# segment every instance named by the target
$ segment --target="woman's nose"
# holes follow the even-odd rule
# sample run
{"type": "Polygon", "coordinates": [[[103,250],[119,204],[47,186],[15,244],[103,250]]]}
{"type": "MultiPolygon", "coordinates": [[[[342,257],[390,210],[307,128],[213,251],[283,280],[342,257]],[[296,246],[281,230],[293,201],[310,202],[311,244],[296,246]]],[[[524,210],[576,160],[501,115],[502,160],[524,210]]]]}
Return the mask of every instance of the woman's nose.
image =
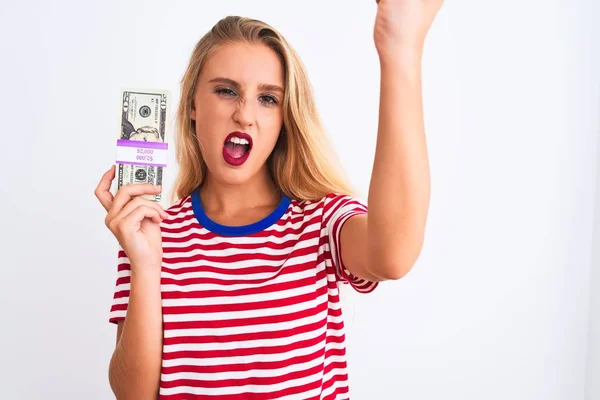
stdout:
{"type": "Polygon", "coordinates": [[[256,118],[256,112],[254,104],[245,100],[241,100],[238,104],[237,108],[234,114],[234,120],[243,126],[249,126],[253,125],[256,118]]]}

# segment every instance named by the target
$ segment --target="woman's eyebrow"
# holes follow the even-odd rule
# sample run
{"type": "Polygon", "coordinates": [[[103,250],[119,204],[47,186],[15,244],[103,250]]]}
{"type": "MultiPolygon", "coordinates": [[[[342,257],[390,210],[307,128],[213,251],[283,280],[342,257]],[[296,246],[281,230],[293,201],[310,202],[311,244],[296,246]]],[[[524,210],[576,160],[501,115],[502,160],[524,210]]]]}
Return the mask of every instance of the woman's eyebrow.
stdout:
{"type": "Polygon", "coordinates": [[[284,90],[280,86],[271,84],[259,84],[259,89],[264,91],[279,92],[282,94],[284,94],[284,90]]]}
{"type": "MultiPolygon", "coordinates": [[[[209,83],[221,83],[230,85],[239,90],[241,86],[238,82],[232,79],[223,77],[217,77],[210,80],[209,79],[209,83]]],[[[272,84],[267,84],[263,83],[258,85],[259,90],[269,91],[276,92],[284,93],[284,90],[280,86],[272,84]]]]}

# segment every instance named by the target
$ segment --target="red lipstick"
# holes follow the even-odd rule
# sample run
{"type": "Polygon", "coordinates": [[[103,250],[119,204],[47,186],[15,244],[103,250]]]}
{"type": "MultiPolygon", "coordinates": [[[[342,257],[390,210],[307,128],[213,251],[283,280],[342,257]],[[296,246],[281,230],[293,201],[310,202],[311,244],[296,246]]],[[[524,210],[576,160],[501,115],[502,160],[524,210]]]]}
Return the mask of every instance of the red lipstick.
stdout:
{"type": "Polygon", "coordinates": [[[223,159],[229,164],[235,166],[241,166],[249,157],[253,142],[251,136],[244,132],[234,131],[229,134],[226,138],[223,145],[223,159]]]}

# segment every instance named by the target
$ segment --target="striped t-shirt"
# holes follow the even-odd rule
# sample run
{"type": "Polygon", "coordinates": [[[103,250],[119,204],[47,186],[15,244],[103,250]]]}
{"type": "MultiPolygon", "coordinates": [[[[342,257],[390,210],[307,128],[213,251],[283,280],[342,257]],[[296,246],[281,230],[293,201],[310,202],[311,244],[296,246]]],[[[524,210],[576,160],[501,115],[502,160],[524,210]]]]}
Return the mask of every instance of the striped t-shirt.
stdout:
{"type": "MultiPolygon", "coordinates": [[[[197,191],[165,210],[170,217],[162,222],[163,260],[161,278],[163,324],[163,350],[159,399],[208,399],[231,400],[318,399],[336,400],[349,398],[349,389],[344,328],[338,283],[345,283],[362,293],[372,292],[379,283],[357,278],[350,273],[341,261],[340,234],[343,223],[351,216],[367,212],[367,205],[352,196],[331,194],[318,201],[295,201],[284,196],[276,209],[261,221],[245,226],[225,226],[210,220],[204,211],[197,191]]],[[[126,316],[129,291],[130,267],[126,254],[120,249],[118,261],[118,277],[109,321],[115,323],[126,316]]]]}

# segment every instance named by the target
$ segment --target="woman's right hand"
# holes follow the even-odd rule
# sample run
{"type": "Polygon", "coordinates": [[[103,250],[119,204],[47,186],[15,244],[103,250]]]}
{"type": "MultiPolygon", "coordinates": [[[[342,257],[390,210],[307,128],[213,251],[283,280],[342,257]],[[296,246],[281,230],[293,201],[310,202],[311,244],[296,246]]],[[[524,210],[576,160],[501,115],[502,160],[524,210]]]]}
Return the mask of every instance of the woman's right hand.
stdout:
{"type": "Polygon", "coordinates": [[[161,192],[161,187],[150,184],[133,184],[121,186],[114,198],[110,191],[112,181],[115,177],[116,166],[112,166],[102,177],[95,191],[95,195],[107,212],[105,220],[106,225],[117,239],[130,261],[132,272],[136,269],[148,269],[160,271],[162,264],[162,239],[160,227],[162,220],[168,218],[168,214],[155,202],[144,199],[140,196],[157,194],[161,192]]]}

